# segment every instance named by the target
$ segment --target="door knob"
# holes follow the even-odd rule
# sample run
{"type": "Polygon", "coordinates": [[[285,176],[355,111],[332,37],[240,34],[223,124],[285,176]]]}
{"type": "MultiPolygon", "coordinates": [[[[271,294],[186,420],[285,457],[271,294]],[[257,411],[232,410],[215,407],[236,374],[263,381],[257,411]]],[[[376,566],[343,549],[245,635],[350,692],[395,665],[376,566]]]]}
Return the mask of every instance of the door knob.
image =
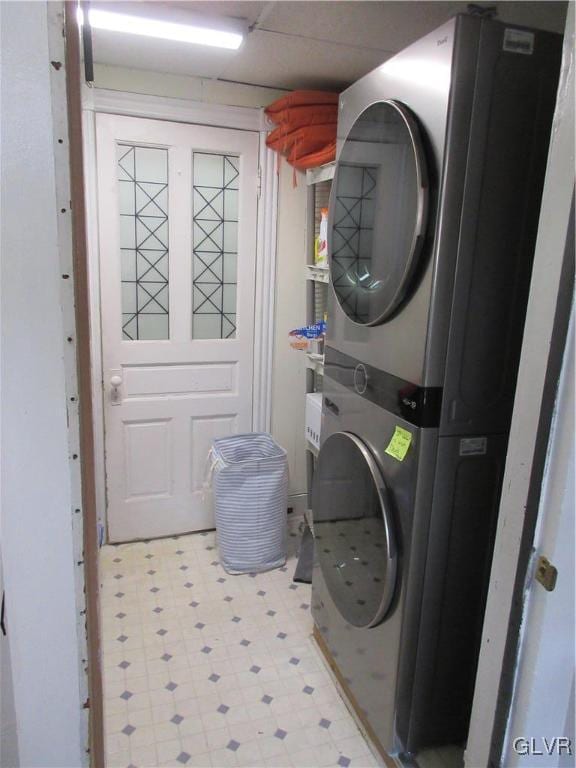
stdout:
{"type": "Polygon", "coordinates": [[[112,375],[110,379],[111,391],[111,400],[112,404],[119,404],[121,400],[120,388],[122,384],[122,377],[118,375],[112,375]]]}

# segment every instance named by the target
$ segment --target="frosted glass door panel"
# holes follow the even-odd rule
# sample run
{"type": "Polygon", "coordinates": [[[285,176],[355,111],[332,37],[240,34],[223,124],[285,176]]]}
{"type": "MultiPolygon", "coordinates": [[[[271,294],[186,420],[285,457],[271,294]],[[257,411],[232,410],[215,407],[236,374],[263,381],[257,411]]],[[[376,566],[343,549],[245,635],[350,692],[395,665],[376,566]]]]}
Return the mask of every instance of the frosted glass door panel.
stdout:
{"type": "Polygon", "coordinates": [[[121,263],[122,313],[122,336],[124,340],[167,340],[169,336],[169,299],[168,196],[168,149],[118,144],[117,149],[119,197],[121,263]]]}
{"type": "Polygon", "coordinates": [[[193,152],[193,294],[192,339],[230,339],[236,336],[237,305],[236,301],[238,234],[239,157],[230,155],[193,152]]]}

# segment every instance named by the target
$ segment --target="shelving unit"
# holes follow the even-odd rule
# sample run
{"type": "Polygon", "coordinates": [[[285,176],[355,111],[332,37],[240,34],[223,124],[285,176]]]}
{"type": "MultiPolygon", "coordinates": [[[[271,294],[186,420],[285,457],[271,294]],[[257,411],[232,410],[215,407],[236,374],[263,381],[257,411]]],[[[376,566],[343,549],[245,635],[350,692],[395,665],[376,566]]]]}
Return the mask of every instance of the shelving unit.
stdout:
{"type": "MultiPolygon", "coordinates": [[[[317,375],[322,376],[324,371],[324,356],[320,354],[312,353],[308,352],[306,355],[306,365],[308,369],[316,373],[317,375]]],[[[307,390],[310,391],[319,391],[317,390],[307,390]]]]}
{"type": "Polygon", "coordinates": [[[332,180],[334,176],[336,163],[332,162],[306,171],[306,182],[308,186],[312,186],[321,182],[332,180]]]}
{"type": "MultiPolygon", "coordinates": [[[[310,324],[322,320],[325,314],[329,279],[329,270],[327,266],[318,266],[314,264],[314,248],[315,238],[319,235],[320,209],[328,207],[331,185],[335,170],[335,162],[306,171],[306,182],[308,187],[306,235],[306,268],[307,312],[306,323],[310,324]]],[[[306,393],[318,392],[322,390],[322,381],[324,370],[324,356],[319,354],[306,353],[306,393]]],[[[306,519],[312,530],[312,523],[310,511],[312,482],[318,449],[303,435],[306,456],[308,499],[306,519]]]]}
{"type": "Polygon", "coordinates": [[[329,272],[328,267],[320,266],[312,264],[306,264],[306,279],[311,281],[323,283],[329,283],[329,272]]]}
{"type": "MultiPolygon", "coordinates": [[[[314,458],[317,458],[319,452],[315,445],[306,439],[306,449],[309,453],[313,455],[314,458]]],[[[312,523],[309,517],[306,513],[306,517],[308,523],[310,527],[312,527],[312,523]]],[[[307,513],[310,511],[307,509],[307,513]]]]}

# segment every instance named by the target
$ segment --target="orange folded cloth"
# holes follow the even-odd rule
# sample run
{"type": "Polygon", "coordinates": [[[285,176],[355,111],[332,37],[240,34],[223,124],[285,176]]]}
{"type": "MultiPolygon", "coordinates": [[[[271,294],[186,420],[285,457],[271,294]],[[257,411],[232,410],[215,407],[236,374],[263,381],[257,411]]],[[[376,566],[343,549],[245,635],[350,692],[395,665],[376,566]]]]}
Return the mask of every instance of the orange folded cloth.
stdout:
{"type": "Polygon", "coordinates": [[[288,162],[299,170],[315,167],[335,159],[338,106],[338,94],[324,91],[296,91],[288,94],[267,107],[264,111],[278,127],[269,133],[266,142],[268,147],[281,154],[287,155],[288,162]]]}
{"type": "Polygon", "coordinates": [[[338,105],[310,105],[308,106],[299,106],[287,108],[277,113],[273,117],[273,122],[280,127],[277,130],[282,130],[286,132],[308,125],[318,124],[337,123],[338,105]]]}
{"type": "Polygon", "coordinates": [[[283,154],[287,154],[290,163],[292,157],[296,157],[316,151],[320,149],[335,138],[336,134],[336,124],[332,123],[325,125],[316,125],[304,126],[286,134],[277,134],[274,130],[267,138],[266,143],[268,147],[283,154]]]}
{"type": "Polygon", "coordinates": [[[287,94],[266,107],[265,112],[274,122],[278,123],[277,115],[283,111],[289,108],[314,105],[338,104],[339,94],[330,92],[298,90],[287,94]]]}
{"type": "Polygon", "coordinates": [[[304,170],[317,167],[334,161],[336,156],[336,138],[328,144],[315,152],[310,153],[291,160],[288,157],[288,161],[298,170],[304,170]]]}

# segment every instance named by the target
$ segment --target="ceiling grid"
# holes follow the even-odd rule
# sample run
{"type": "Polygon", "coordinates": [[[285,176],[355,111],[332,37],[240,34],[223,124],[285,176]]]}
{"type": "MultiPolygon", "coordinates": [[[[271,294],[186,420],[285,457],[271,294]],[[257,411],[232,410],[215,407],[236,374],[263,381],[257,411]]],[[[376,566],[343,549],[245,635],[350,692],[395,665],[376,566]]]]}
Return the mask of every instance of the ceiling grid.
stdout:
{"type": "MultiPolygon", "coordinates": [[[[159,12],[163,19],[170,19],[172,13],[180,21],[186,13],[213,17],[232,17],[245,19],[250,30],[240,50],[232,51],[103,31],[94,29],[94,55],[96,63],[282,89],[315,88],[339,91],[457,13],[466,11],[467,2],[403,0],[311,0],[292,0],[261,2],[253,0],[201,0],[158,3],[135,0],[132,2],[106,2],[106,9],[116,7],[126,13],[136,6],[159,12]]],[[[526,2],[519,0],[498,2],[498,19],[563,32],[567,2],[526,2]]]]}

